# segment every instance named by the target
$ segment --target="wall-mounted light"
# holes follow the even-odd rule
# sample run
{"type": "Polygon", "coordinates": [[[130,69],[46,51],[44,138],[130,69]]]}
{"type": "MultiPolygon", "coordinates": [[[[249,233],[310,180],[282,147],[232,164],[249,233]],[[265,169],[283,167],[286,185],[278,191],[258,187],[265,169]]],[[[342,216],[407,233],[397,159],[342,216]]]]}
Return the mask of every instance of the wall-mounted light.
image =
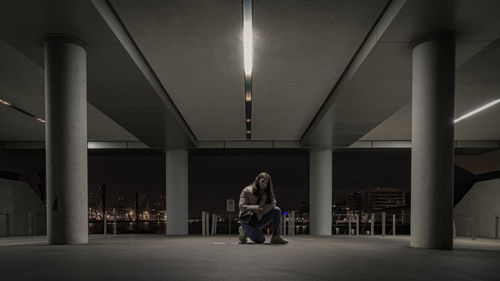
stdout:
{"type": "Polygon", "coordinates": [[[249,119],[248,117],[246,120],[247,123],[250,123],[251,121],[250,117],[249,119]]]}
{"type": "Polygon", "coordinates": [[[472,116],[488,108],[493,106],[498,103],[500,103],[500,98],[499,98],[480,107],[471,111],[472,112],[467,113],[456,119],[454,121],[455,124],[461,121],[462,120],[472,116]]]}

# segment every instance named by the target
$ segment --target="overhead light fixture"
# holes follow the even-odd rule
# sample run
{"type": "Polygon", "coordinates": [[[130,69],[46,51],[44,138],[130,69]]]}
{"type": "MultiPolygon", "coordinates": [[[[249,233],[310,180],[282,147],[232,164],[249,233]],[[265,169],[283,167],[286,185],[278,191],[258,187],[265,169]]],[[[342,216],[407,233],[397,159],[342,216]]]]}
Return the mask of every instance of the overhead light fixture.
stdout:
{"type": "Polygon", "coordinates": [[[253,35],[252,18],[253,14],[252,9],[252,0],[242,0],[243,16],[243,31],[244,65],[245,97],[245,110],[246,124],[245,122],[246,130],[246,139],[249,140],[251,139],[251,131],[252,123],[251,125],[252,107],[252,79],[253,57],[253,35]]]}
{"type": "Polygon", "coordinates": [[[11,106],[11,104],[1,99],[0,98],[0,103],[5,104],[3,105],[11,106]]]}
{"type": "Polygon", "coordinates": [[[455,124],[461,121],[462,120],[472,116],[486,109],[495,105],[495,104],[500,103],[500,98],[499,98],[480,107],[471,111],[472,112],[467,113],[456,119],[454,121],[455,124]]]}
{"type": "Polygon", "coordinates": [[[244,61],[245,75],[248,76],[252,75],[253,59],[253,38],[252,15],[252,0],[243,0],[243,33],[244,55],[244,61]]]}
{"type": "Polygon", "coordinates": [[[43,119],[34,115],[33,114],[22,109],[16,106],[15,106],[8,102],[2,99],[0,99],[0,103],[13,109],[30,117],[33,118],[38,121],[44,123],[46,123],[47,122],[43,119]]]}

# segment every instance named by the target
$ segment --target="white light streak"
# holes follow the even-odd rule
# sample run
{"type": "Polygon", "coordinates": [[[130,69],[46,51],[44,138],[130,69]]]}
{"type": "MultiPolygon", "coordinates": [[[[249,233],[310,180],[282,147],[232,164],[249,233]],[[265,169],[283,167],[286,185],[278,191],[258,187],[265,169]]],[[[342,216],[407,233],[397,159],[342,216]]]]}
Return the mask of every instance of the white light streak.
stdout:
{"type": "Polygon", "coordinates": [[[11,104],[1,99],[0,98],[0,103],[5,104],[3,105],[11,106],[11,104]]]}
{"type": "Polygon", "coordinates": [[[252,15],[252,0],[243,0],[243,19],[244,23],[243,30],[243,34],[244,56],[244,61],[245,75],[250,77],[252,73],[253,61],[253,38],[252,15]]]}
{"type": "Polygon", "coordinates": [[[494,105],[500,102],[500,98],[499,98],[480,107],[471,111],[472,112],[467,113],[456,119],[454,121],[455,124],[461,121],[462,120],[472,116],[494,105]]]}
{"type": "Polygon", "coordinates": [[[46,123],[46,121],[44,119],[37,117],[35,119],[40,122],[42,123],[46,123]]]}

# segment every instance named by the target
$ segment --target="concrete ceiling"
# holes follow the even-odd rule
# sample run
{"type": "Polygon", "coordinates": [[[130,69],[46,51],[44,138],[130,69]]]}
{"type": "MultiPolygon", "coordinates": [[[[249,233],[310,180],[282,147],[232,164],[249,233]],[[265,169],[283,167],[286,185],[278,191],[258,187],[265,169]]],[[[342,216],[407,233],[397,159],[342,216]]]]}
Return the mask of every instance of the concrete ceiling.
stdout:
{"type": "MultiPolygon", "coordinates": [[[[408,45],[411,40],[430,31],[441,29],[452,29],[457,31],[457,74],[456,115],[460,115],[499,96],[500,38],[500,0],[442,0],[438,2],[429,0],[360,0],[274,1],[254,0],[254,29],[255,47],[253,87],[253,141],[300,141],[305,146],[345,147],[358,140],[409,140],[411,136],[411,56],[408,45]]],[[[37,116],[43,116],[43,55],[42,36],[47,33],[66,33],[80,38],[89,44],[88,61],[89,138],[97,140],[140,140],[151,147],[195,147],[198,141],[236,141],[245,140],[241,1],[90,0],[44,0],[36,1],[20,0],[0,2],[0,83],[0,96],[37,116]]],[[[43,140],[43,124],[0,105],[0,141],[43,140]]],[[[498,107],[456,125],[456,138],[462,140],[500,140],[500,111],[498,107]]]]}
{"type": "MultiPolygon", "coordinates": [[[[1,1],[0,35],[9,45],[43,69],[43,36],[48,33],[63,33],[78,37],[89,45],[87,54],[88,102],[96,107],[94,111],[90,105],[89,112],[103,112],[100,117],[89,116],[89,137],[92,138],[93,130],[98,134],[117,133],[111,139],[129,140],[137,138],[151,147],[188,147],[192,145],[189,134],[180,124],[178,116],[164,102],[165,98],[151,84],[128,52],[90,1],[66,0],[52,0],[32,1],[23,0],[19,1],[1,1]],[[115,122],[102,121],[105,116],[115,122]],[[117,123],[127,131],[115,128],[117,123]],[[93,119],[99,127],[92,126],[93,119]]],[[[36,99],[43,99],[43,84],[36,81],[37,95],[36,99]]],[[[24,77],[28,78],[27,84],[38,79],[36,75],[28,75],[29,70],[24,77]]],[[[24,73],[25,69],[18,70],[24,73]]]]}
{"type": "MultiPolygon", "coordinates": [[[[404,133],[411,132],[411,124],[396,116],[405,116],[409,120],[410,115],[404,108],[411,100],[411,53],[408,45],[413,39],[432,30],[453,29],[457,34],[456,60],[457,70],[457,83],[461,80],[460,68],[469,62],[477,66],[473,73],[479,68],[485,69],[489,67],[483,62],[475,62],[477,53],[497,39],[500,35],[500,18],[494,14],[500,7],[500,1],[449,1],[455,9],[450,9],[446,12],[438,6],[433,6],[435,1],[424,1],[408,0],[377,42],[369,54],[345,86],[336,93],[337,97],[321,121],[304,138],[306,146],[348,146],[358,140],[408,140],[410,136],[404,133]],[[392,122],[385,124],[385,120],[392,122]]],[[[464,112],[462,102],[466,96],[477,104],[481,104],[483,95],[491,98],[491,94],[477,88],[482,92],[466,91],[459,86],[457,90],[457,112],[464,112]]],[[[484,139],[498,139],[498,129],[492,131],[487,129],[496,125],[487,127],[481,124],[484,139]]],[[[459,136],[469,140],[479,129],[474,131],[462,131],[459,136]]],[[[499,65],[498,62],[491,61],[491,65],[499,65]]],[[[457,133],[461,130],[457,126],[457,133]]]]}
{"type": "MultiPolygon", "coordinates": [[[[497,39],[474,56],[468,61],[457,68],[456,75],[455,119],[493,100],[500,98],[500,39],[497,39]]],[[[455,140],[500,140],[500,106],[497,105],[470,118],[461,121],[455,125],[455,140]]],[[[411,101],[381,123],[361,138],[361,140],[411,140],[411,101]]]]}
{"type": "MultiPolygon", "coordinates": [[[[500,9],[500,1],[456,1],[455,26],[457,33],[456,83],[455,118],[500,97],[500,28],[500,18],[496,16],[496,11],[500,9]]],[[[405,70],[400,73],[394,73],[392,77],[406,80],[403,86],[396,88],[404,98],[403,104],[386,119],[364,135],[359,140],[411,140],[411,57],[408,51],[406,59],[402,59],[399,67],[393,67],[394,70],[405,70]]],[[[500,140],[500,106],[496,106],[473,117],[462,121],[455,125],[455,140],[500,140]]],[[[403,10],[399,20],[401,25],[395,26],[385,34],[379,45],[392,45],[397,38],[411,38],[415,33],[408,36],[403,27],[408,24],[410,13],[409,9],[403,10]]],[[[382,68],[375,66],[359,74],[368,77],[377,77],[390,70],[386,67],[382,68]]],[[[388,55],[379,55],[377,59],[381,61],[387,59],[388,55]]]]}
{"type": "MultiPolygon", "coordinates": [[[[45,114],[44,85],[44,74],[42,68],[2,40],[0,40],[0,98],[38,117],[44,118],[45,114]]],[[[45,137],[45,125],[31,117],[9,107],[0,104],[0,141],[4,142],[23,141],[44,141],[45,137]]],[[[132,135],[115,122],[101,112],[92,105],[88,103],[88,141],[137,141],[137,138],[132,135]]]]}
{"type": "MultiPolygon", "coordinates": [[[[345,67],[387,3],[387,0],[369,1],[297,1],[255,1],[253,6],[254,48],[253,93],[252,105],[253,111],[252,140],[298,140],[322,104],[345,67]]],[[[168,2],[160,0],[137,1],[131,0],[111,0],[112,4],[118,15],[165,87],[199,141],[212,140],[246,140],[245,123],[242,30],[242,10],[241,1],[174,1],[168,2]]]]}

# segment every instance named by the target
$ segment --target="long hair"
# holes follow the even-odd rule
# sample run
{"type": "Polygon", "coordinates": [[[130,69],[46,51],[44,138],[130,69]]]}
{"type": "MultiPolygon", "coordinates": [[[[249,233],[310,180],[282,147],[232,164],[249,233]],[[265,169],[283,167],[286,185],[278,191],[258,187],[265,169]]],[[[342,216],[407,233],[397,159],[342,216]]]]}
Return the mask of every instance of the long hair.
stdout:
{"type": "Polygon", "coordinates": [[[272,182],[271,177],[267,172],[262,172],[258,174],[253,183],[253,192],[255,196],[259,196],[260,191],[260,187],[259,180],[262,178],[267,178],[268,182],[267,192],[267,198],[266,203],[269,204],[273,202],[273,200],[277,200],[276,199],[272,182]]]}

